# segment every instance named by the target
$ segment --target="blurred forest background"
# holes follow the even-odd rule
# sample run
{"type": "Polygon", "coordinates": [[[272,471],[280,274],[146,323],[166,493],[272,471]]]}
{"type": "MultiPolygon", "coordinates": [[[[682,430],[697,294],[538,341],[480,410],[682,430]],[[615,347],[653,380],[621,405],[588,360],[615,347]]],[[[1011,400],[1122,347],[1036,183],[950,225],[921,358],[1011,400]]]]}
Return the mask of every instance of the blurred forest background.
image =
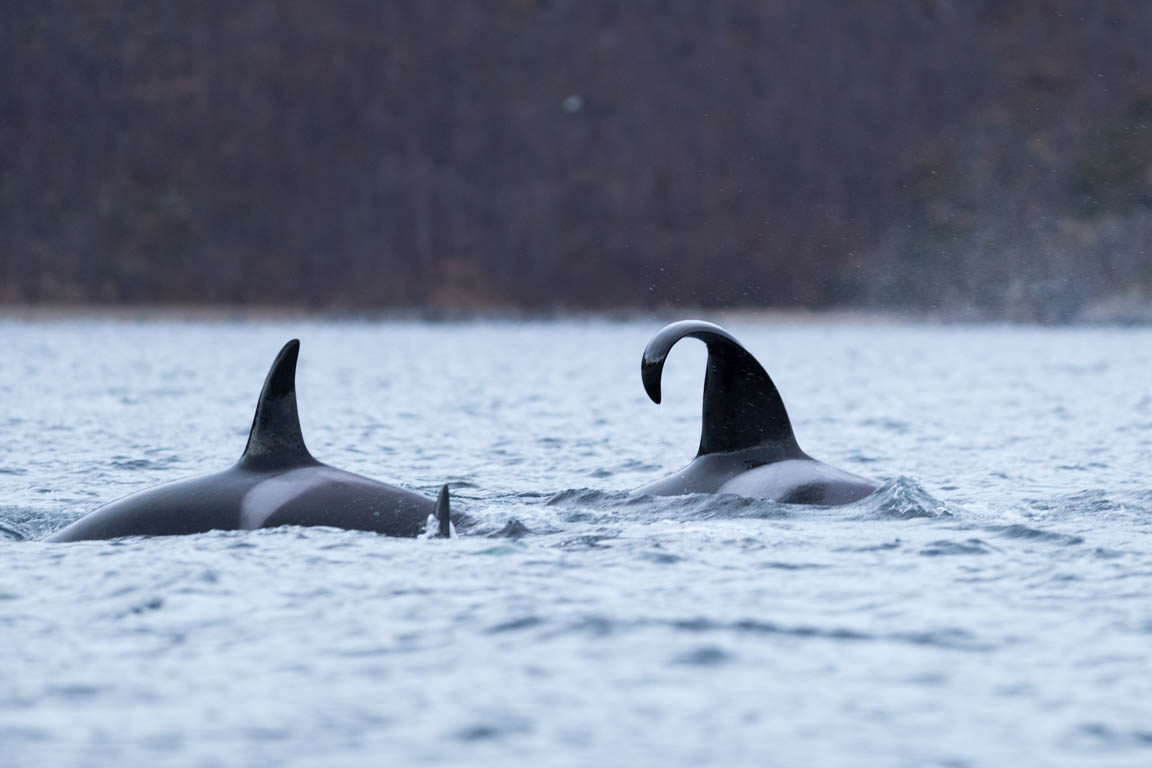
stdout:
{"type": "Polygon", "coordinates": [[[787,307],[899,309],[966,317],[1060,322],[1145,311],[1152,299],[1152,2],[1061,0],[629,0],[623,3],[570,0],[204,0],[5,0],[0,27],[0,301],[11,303],[237,304],[356,310],[406,307],[503,308],[787,307]]]}

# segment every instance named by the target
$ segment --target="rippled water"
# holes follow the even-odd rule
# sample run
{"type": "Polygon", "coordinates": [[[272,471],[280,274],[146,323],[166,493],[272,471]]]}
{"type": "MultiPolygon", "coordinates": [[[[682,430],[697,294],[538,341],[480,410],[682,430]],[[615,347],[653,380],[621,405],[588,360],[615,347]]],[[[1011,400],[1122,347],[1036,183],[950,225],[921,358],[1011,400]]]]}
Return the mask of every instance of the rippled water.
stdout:
{"type": "Polygon", "coordinates": [[[1066,330],[763,324],[737,318],[727,323],[771,372],[788,404],[801,445],[818,458],[887,483],[881,491],[852,507],[816,510],[727,497],[637,498],[625,492],[676,469],[692,456],[698,435],[704,348],[685,341],[668,360],[662,406],[646,401],[639,379],[639,352],[661,321],[503,324],[0,321],[0,761],[5,765],[505,765],[1152,765],[1152,331],[1125,329],[1066,330]],[[476,525],[459,539],[403,541],[337,530],[297,529],[54,545],[37,540],[107,500],[158,482],[226,467],[240,454],[264,372],[282,342],[302,338],[299,392],[304,432],[314,455],[330,464],[430,493],[446,480],[476,525]]]}

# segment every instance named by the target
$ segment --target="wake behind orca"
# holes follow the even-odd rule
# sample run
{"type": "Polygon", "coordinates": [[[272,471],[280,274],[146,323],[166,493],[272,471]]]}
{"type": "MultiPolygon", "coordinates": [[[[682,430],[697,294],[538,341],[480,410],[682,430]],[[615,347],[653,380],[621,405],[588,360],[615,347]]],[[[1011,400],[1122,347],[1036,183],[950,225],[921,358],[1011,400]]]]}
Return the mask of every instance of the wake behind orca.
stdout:
{"type": "Polygon", "coordinates": [[[295,374],[300,342],[292,340],[283,347],[269,371],[260,396],[246,448],[238,463],[222,472],[180,480],[137,492],[103,506],[49,537],[47,541],[64,542],[143,535],[148,536],[191,534],[217,529],[246,530],[286,525],[327,526],[375,532],[396,537],[415,537],[434,527],[438,536],[450,536],[451,525],[447,487],[442,488],[437,502],[420,495],[323,464],[311,456],[304,443],[299,422],[295,390],[295,374]]]}
{"type": "Polygon", "coordinates": [[[703,397],[702,433],[698,455],[688,466],[669,477],[638,489],[640,493],[655,495],[678,495],[692,493],[726,493],[793,504],[837,505],[854,502],[872,493],[879,485],[870,480],[830,466],[811,458],[799,447],[782,400],[772,380],[758,362],[730,333],[713,323],[688,319],[665,326],[646,346],[642,360],[642,380],[647,394],[658,405],[661,400],[661,377],[667,354],[682,337],[693,337],[706,343],[708,358],[703,397]]]}

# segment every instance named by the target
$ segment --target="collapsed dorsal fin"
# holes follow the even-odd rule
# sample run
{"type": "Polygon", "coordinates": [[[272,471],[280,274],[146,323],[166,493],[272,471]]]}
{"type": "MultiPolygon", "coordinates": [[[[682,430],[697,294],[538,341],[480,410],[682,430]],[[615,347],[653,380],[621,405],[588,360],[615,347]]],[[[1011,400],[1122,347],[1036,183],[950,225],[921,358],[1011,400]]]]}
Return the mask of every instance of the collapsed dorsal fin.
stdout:
{"type": "Polygon", "coordinates": [[[434,513],[438,526],[437,537],[444,538],[451,538],[452,530],[450,511],[449,487],[446,483],[441,489],[437,500],[434,513]]]}
{"type": "Polygon", "coordinates": [[[299,349],[299,342],[293,338],[281,349],[270,369],[260,395],[247,445],[241,460],[244,464],[257,464],[265,466],[288,466],[299,463],[314,461],[304,443],[298,415],[295,388],[295,375],[299,349]]]}
{"type": "Polygon", "coordinates": [[[767,448],[772,459],[804,456],[797,443],[783,402],[773,382],[758,361],[728,332],[715,324],[696,320],[685,320],[668,325],[655,335],[645,349],[642,361],[642,379],[647,394],[656,404],[661,402],[661,378],[665,360],[672,347],[682,338],[691,337],[704,341],[708,350],[707,370],[704,384],[702,425],[699,455],[729,452],[756,447],[767,448]]]}

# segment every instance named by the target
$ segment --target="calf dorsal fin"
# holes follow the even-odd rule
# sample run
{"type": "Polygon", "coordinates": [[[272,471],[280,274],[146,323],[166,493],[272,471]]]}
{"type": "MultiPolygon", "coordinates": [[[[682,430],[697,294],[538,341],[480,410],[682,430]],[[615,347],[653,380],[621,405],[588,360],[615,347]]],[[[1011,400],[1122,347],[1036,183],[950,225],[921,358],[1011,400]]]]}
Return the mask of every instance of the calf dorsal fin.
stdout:
{"type": "Polygon", "coordinates": [[[665,360],[672,347],[683,337],[697,338],[706,344],[708,352],[707,370],[704,384],[701,438],[698,455],[730,452],[762,446],[767,460],[805,457],[795,440],[789,417],[776,387],[762,366],[729,332],[714,324],[696,320],[685,320],[668,325],[656,334],[645,349],[642,361],[642,379],[647,394],[656,404],[661,402],[661,377],[665,360]]]}
{"type": "Polygon", "coordinates": [[[434,514],[437,525],[437,532],[436,536],[440,538],[452,538],[453,528],[451,520],[449,488],[446,483],[440,490],[436,504],[434,514]]]}

